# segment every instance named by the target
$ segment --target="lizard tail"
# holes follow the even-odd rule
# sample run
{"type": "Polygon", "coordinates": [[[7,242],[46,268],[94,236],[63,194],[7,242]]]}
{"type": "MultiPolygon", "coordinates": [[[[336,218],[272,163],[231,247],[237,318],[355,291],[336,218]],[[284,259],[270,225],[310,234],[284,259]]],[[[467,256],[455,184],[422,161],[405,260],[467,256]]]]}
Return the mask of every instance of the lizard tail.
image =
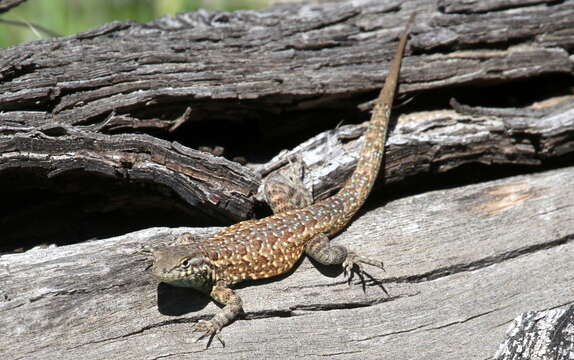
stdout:
{"type": "Polygon", "coordinates": [[[336,196],[340,198],[343,202],[350,205],[345,212],[349,219],[362,206],[370,192],[377,177],[381,164],[383,156],[390,114],[397,86],[402,58],[411,26],[414,20],[415,14],[412,14],[407,25],[400,38],[400,42],[393,59],[383,88],[375,103],[371,118],[368,124],[368,128],[365,134],[365,142],[362,150],[355,170],[350,178],[336,196]]]}

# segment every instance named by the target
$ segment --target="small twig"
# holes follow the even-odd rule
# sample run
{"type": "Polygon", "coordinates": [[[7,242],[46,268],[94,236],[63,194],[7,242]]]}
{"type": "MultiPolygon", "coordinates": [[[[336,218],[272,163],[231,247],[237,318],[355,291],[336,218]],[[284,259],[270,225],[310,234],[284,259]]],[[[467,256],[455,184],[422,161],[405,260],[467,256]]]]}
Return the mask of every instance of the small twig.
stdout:
{"type": "Polygon", "coordinates": [[[33,31],[37,31],[42,32],[50,36],[51,37],[60,37],[61,35],[53,31],[39,25],[34,24],[26,21],[12,20],[0,18],[0,22],[2,22],[8,24],[13,25],[30,28],[33,31]]]}
{"type": "Polygon", "coordinates": [[[170,127],[168,131],[171,132],[175,131],[178,127],[182,125],[182,124],[190,119],[191,112],[191,108],[189,107],[187,107],[184,113],[174,121],[173,125],[170,127]]]}

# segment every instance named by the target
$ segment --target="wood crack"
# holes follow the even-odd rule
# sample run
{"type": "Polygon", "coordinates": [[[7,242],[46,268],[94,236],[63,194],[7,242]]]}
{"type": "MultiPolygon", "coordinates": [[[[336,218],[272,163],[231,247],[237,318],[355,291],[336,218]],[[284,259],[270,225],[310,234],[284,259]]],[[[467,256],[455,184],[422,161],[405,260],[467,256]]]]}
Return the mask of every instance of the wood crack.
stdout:
{"type": "MultiPolygon", "coordinates": [[[[3,250],[15,253],[0,256],[0,353],[2,358],[111,359],[120,352],[125,359],[180,357],[197,350],[193,357],[227,359],[288,354],[297,358],[311,352],[329,357],[457,359],[490,357],[504,337],[505,326],[523,312],[573,303],[571,291],[574,223],[572,219],[574,131],[574,99],[571,95],[574,1],[512,0],[409,0],[283,5],[259,11],[186,13],[145,24],[118,21],[74,36],[31,42],[0,51],[0,224],[3,250]],[[209,236],[203,228],[178,227],[232,223],[259,215],[255,195],[261,179],[253,169],[266,176],[285,169],[290,156],[299,154],[308,167],[306,184],[319,198],[338,189],[353,169],[361,140],[345,141],[341,128],[303,142],[341,122],[358,124],[369,116],[366,102],[381,85],[398,31],[412,11],[419,13],[401,75],[401,93],[418,96],[394,113],[397,122],[388,141],[383,180],[375,184],[376,197],[388,193],[385,205],[373,200],[340,238],[341,244],[386,261],[385,285],[393,297],[370,291],[364,295],[304,260],[290,277],[240,288],[248,314],[225,330],[226,348],[203,353],[204,346],[188,342],[191,322],[211,317],[215,307],[194,294],[165,295],[143,270],[145,266],[130,252],[143,244],[163,245],[185,232],[209,236]],[[238,158],[251,168],[191,149],[220,147],[229,159],[238,158]],[[179,116],[191,108],[190,119],[171,133],[169,120],[179,116]],[[448,104],[451,96],[468,105],[465,113],[448,104]],[[291,147],[298,147],[268,162],[273,155],[291,147]],[[40,244],[59,246],[25,251],[40,244]],[[50,291],[58,294],[38,298],[38,294],[50,291]]],[[[347,134],[362,132],[347,126],[347,134]]]]}
{"type": "Polygon", "coordinates": [[[484,258],[464,264],[457,264],[450,266],[436,269],[426,273],[402,277],[395,277],[382,279],[380,283],[416,283],[432,281],[441,278],[450,276],[459,273],[473,271],[485,268],[502,263],[508,260],[530,255],[537,252],[554,248],[574,241],[574,233],[551,241],[513,250],[513,251],[502,253],[498,255],[484,258]]]}
{"type": "Polygon", "coordinates": [[[442,325],[429,328],[428,331],[438,330],[440,329],[447,328],[451,326],[463,324],[471,321],[481,317],[501,310],[500,308],[496,308],[488,311],[482,312],[464,319],[447,323],[442,325]]]}
{"type": "Polygon", "coordinates": [[[431,324],[424,324],[412,328],[404,329],[386,333],[382,334],[379,334],[371,336],[356,340],[352,340],[355,342],[362,342],[371,341],[375,339],[383,338],[395,335],[406,334],[418,331],[425,328],[426,327],[431,324]]]}

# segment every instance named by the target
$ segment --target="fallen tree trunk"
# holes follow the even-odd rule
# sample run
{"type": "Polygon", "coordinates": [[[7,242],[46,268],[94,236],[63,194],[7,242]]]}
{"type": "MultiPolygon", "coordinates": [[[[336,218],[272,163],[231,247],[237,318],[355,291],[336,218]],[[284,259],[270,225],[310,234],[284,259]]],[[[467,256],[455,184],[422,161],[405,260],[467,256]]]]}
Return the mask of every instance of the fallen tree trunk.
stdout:
{"type": "MultiPolygon", "coordinates": [[[[383,82],[388,63],[405,20],[415,9],[419,14],[401,74],[401,93],[417,94],[390,138],[385,170],[387,185],[421,174],[443,172],[465,164],[543,165],[572,153],[572,100],[558,104],[571,86],[551,74],[572,74],[568,50],[573,46],[568,31],[574,18],[574,2],[537,1],[516,5],[492,1],[475,12],[458,1],[413,1],[357,4],[284,5],[257,12],[218,13],[202,11],[163,18],[147,24],[117,22],[70,37],[36,41],[0,52],[0,176],[6,209],[3,215],[6,232],[4,251],[28,248],[45,240],[47,234],[62,244],[123,233],[155,225],[206,225],[227,224],[252,217],[257,210],[255,196],[261,177],[288,162],[285,156],[268,162],[278,151],[295,146],[343,120],[360,121],[368,118],[366,101],[373,98],[383,82]],[[259,164],[246,168],[193,150],[206,147],[242,163],[259,164]],[[452,96],[471,108],[456,104],[453,112],[449,101],[452,96]],[[30,219],[45,232],[31,231],[30,219]],[[30,189],[38,189],[32,198],[46,201],[29,201],[30,189]],[[144,192],[151,201],[140,201],[144,192]],[[533,91],[544,86],[547,92],[533,91]]],[[[358,143],[347,144],[347,150],[324,134],[313,140],[304,158],[311,168],[308,184],[319,199],[339,187],[353,167],[358,143]]],[[[362,130],[343,128],[332,139],[358,136],[362,130]]]]}
{"type": "Polygon", "coordinates": [[[0,58],[0,109],[19,122],[32,125],[53,120],[73,125],[99,125],[99,131],[132,128],[169,128],[178,116],[191,106],[193,121],[249,120],[278,121],[273,115],[288,113],[300,118],[302,111],[342,109],[356,105],[359,96],[372,94],[382,86],[397,37],[411,12],[417,11],[418,15],[401,76],[401,92],[406,93],[451,87],[499,83],[551,74],[573,74],[568,51],[574,44],[570,31],[574,14],[574,6],[571,1],[540,0],[533,3],[516,4],[511,11],[474,12],[449,6],[463,1],[394,1],[359,4],[339,3],[320,5],[290,4],[256,12],[223,13],[202,11],[162,18],[147,24],[115,22],[70,37],[33,42],[4,50],[0,58]]]}
{"type": "MultiPolygon", "coordinates": [[[[338,189],[354,168],[362,141],[348,141],[359,137],[364,130],[364,126],[345,126],[324,132],[290,151],[284,152],[254,171],[219,157],[190,149],[176,142],[172,143],[148,136],[138,135],[108,135],[75,128],[69,125],[58,124],[21,128],[7,124],[0,127],[0,171],[23,171],[24,176],[69,179],[81,172],[91,173],[93,178],[113,178],[123,196],[112,196],[110,188],[104,191],[108,195],[102,208],[115,208],[127,205],[131,183],[137,182],[154,184],[150,191],[160,192],[157,187],[162,186],[172,191],[174,196],[155,200],[156,205],[165,211],[177,204],[179,210],[194,219],[194,224],[209,224],[211,217],[225,223],[240,221],[253,216],[254,197],[260,184],[260,177],[282,168],[288,167],[289,160],[299,156],[306,164],[306,185],[314,191],[315,198],[322,198],[338,189]],[[174,201],[176,195],[184,200],[185,204],[174,201]]],[[[473,109],[454,104],[457,110],[435,111],[431,116],[423,111],[400,117],[388,142],[385,164],[385,184],[394,184],[414,176],[430,173],[442,173],[465,164],[540,165],[545,161],[562,158],[574,150],[574,96],[549,100],[535,108],[515,109],[473,109]]],[[[34,234],[23,233],[18,210],[19,193],[14,194],[14,183],[5,197],[14,197],[11,219],[4,224],[10,231],[34,238],[34,234]]],[[[77,196],[77,192],[88,192],[89,187],[71,189],[72,196],[77,196]]],[[[50,210],[37,204],[36,212],[40,214],[50,210]]],[[[147,204],[136,203],[129,206],[152,206],[151,202],[147,204]]],[[[30,213],[31,209],[27,205],[25,212],[30,213]]]]}
{"type": "Polygon", "coordinates": [[[207,351],[204,343],[192,342],[191,323],[211,316],[220,309],[206,297],[190,289],[179,289],[157,284],[145,270],[144,257],[135,253],[142,244],[158,245],[171,242],[176,235],[188,230],[202,239],[214,230],[155,228],[111,239],[0,256],[0,327],[3,331],[1,347],[4,358],[73,358],[108,359],[121,354],[126,359],[194,356],[226,358],[249,357],[301,357],[316,358],[328,356],[379,358],[383,353],[390,358],[483,359],[494,355],[510,322],[520,313],[533,309],[547,309],[571,303],[572,255],[574,248],[574,189],[572,185],[574,167],[554,171],[515,177],[402,198],[385,204],[375,201],[335,241],[364,254],[385,260],[387,271],[370,273],[383,281],[389,296],[370,281],[364,294],[357,282],[348,288],[339,268],[315,266],[306,258],[291,274],[272,281],[245,284],[238,290],[244,301],[246,316],[222,330],[226,348],[216,343],[207,351]]]}
{"type": "Polygon", "coordinates": [[[517,317],[507,331],[507,338],[500,348],[495,357],[496,360],[524,359],[551,360],[567,360],[571,359],[574,352],[574,306],[561,309],[554,309],[543,311],[532,311],[524,313],[517,317]]]}
{"type": "MultiPolygon", "coordinates": [[[[286,166],[297,155],[307,164],[306,183],[320,199],[339,187],[353,167],[363,128],[359,125],[335,127],[340,120],[359,122],[368,118],[369,103],[383,83],[388,63],[405,20],[415,9],[419,13],[401,73],[401,93],[415,96],[412,102],[397,110],[396,122],[388,142],[384,178],[377,186],[415,183],[407,192],[414,193],[435,174],[474,164],[527,165],[531,171],[559,164],[563,169],[406,197],[393,191],[394,201],[380,208],[382,192],[374,192],[367,209],[338,240],[364,253],[383,258],[389,270],[383,276],[390,298],[370,284],[367,294],[345,285],[336,269],[315,268],[305,259],[293,275],[241,289],[247,316],[224,330],[228,348],[212,347],[204,356],[340,356],[368,358],[483,358],[494,355],[508,322],[523,311],[556,307],[573,301],[566,289],[571,278],[572,214],[572,159],[574,126],[570,52],[573,47],[574,1],[489,1],[471,5],[468,1],[410,1],[277,6],[257,12],[198,12],[163,18],[147,24],[116,22],[74,36],[33,42],[0,51],[0,178],[2,251],[24,250],[40,243],[62,245],[146,228],[150,229],[116,238],[0,256],[0,327],[7,330],[0,343],[0,353],[8,358],[82,357],[107,359],[121,352],[124,358],[179,356],[205,352],[203,345],[190,342],[190,323],[210,316],[218,309],[196,293],[157,285],[142,271],[146,264],[134,252],[141,244],[166,242],[187,229],[150,228],[155,225],[169,226],[223,224],[251,217],[256,210],[259,179],[286,166]],[[192,149],[203,146],[241,161],[245,166],[192,149]],[[295,147],[275,157],[279,150],[295,147]]],[[[473,183],[484,169],[475,166],[466,170],[473,183]]],[[[212,229],[195,229],[196,236],[207,237],[212,229]]]]}

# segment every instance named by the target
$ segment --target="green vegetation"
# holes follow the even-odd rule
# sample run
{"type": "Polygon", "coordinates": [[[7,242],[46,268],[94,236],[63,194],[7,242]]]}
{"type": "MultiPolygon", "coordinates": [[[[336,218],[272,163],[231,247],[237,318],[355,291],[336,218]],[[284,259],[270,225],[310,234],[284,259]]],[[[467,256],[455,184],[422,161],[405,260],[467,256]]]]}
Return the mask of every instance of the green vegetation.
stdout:
{"type": "MultiPolygon", "coordinates": [[[[197,10],[201,8],[231,11],[241,9],[252,9],[266,7],[271,0],[96,0],[29,0],[0,16],[3,19],[29,23],[41,26],[61,35],[71,35],[114,20],[130,20],[140,22],[147,22],[164,15],[172,15],[180,12],[197,10]]],[[[0,23],[0,47],[8,47],[23,42],[29,41],[49,36],[40,31],[32,29],[28,26],[19,26],[0,23]]]]}

